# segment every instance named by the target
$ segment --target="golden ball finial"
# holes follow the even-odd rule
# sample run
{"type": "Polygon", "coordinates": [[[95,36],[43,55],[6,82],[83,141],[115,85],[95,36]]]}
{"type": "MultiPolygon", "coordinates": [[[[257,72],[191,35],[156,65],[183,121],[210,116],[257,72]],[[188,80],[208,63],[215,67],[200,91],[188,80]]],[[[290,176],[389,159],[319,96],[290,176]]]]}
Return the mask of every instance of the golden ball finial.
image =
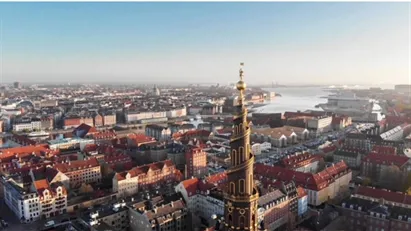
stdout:
{"type": "Polygon", "coordinates": [[[239,91],[244,91],[246,88],[246,83],[243,81],[241,80],[237,82],[236,87],[239,91]]]}

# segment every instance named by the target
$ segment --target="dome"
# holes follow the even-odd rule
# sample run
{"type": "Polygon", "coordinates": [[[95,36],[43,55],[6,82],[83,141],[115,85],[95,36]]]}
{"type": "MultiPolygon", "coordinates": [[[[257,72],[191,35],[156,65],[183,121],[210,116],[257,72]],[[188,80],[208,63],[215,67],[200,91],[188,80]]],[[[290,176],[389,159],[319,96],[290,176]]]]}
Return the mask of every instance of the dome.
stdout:
{"type": "Polygon", "coordinates": [[[237,81],[236,88],[240,91],[247,89],[246,88],[246,83],[241,80],[238,82],[237,81]]]}

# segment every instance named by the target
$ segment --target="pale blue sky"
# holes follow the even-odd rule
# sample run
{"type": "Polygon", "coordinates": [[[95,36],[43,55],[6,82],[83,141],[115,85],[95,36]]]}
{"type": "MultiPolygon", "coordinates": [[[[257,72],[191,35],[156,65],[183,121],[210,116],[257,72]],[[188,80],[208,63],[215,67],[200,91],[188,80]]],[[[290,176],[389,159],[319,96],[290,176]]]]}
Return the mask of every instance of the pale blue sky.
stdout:
{"type": "Polygon", "coordinates": [[[377,83],[408,83],[409,45],[408,3],[0,3],[0,17],[3,21],[3,81],[40,82],[50,81],[67,82],[113,82],[117,81],[144,82],[234,82],[237,78],[239,62],[245,62],[248,82],[259,83],[277,81],[281,83],[337,83],[363,83],[372,80],[377,83]]]}

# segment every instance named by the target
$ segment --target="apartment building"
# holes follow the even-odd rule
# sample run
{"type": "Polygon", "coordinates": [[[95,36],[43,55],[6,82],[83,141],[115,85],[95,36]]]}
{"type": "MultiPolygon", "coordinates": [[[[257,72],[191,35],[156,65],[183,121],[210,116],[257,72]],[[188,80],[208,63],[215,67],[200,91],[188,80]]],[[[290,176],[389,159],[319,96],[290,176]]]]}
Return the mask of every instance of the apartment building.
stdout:
{"type": "Polygon", "coordinates": [[[158,162],[133,168],[131,170],[115,174],[113,178],[113,192],[118,192],[119,197],[122,197],[134,194],[141,190],[156,189],[160,188],[161,185],[168,184],[178,181],[182,178],[181,173],[176,169],[174,164],[169,160],[158,162]]]}
{"type": "Polygon", "coordinates": [[[13,131],[14,131],[18,132],[28,130],[26,131],[41,130],[41,121],[40,119],[26,118],[21,118],[23,119],[16,120],[13,125],[13,131]]]}
{"type": "Polygon", "coordinates": [[[360,186],[356,192],[348,198],[343,201],[338,208],[343,217],[343,220],[346,225],[347,229],[355,230],[402,231],[411,230],[411,197],[405,194],[367,187],[360,186]]]}
{"type": "Polygon", "coordinates": [[[159,199],[153,197],[150,207],[143,203],[134,204],[133,209],[129,209],[130,225],[131,230],[136,231],[168,230],[185,231],[191,230],[190,222],[188,219],[188,211],[184,203],[181,199],[176,200],[172,200],[168,202],[160,200],[160,202],[156,203],[159,199]]]}
{"type": "Polygon", "coordinates": [[[207,160],[207,154],[200,148],[194,146],[190,146],[186,151],[185,155],[186,165],[186,169],[187,173],[185,174],[189,177],[193,177],[192,176],[200,178],[207,174],[208,173],[207,160]]]}
{"type": "Polygon", "coordinates": [[[68,118],[64,118],[63,123],[63,129],[66,129],[78,127],[82,122],[81,123],[82,119],[79,117],[66,117],[68,118]]]}
{"type": "Polygon", "coordinates": [[[112,114],[104,114],[102,115],[103,123],[104,126],[108,126],[115,125],[117,122],[116,114],[114,113],[110,113],[112,114]]]}
{"type": "Polygon", "coordinates": [[[332,116],[317,116],[319,117],[314,117],[310,118],[307,122],[307,128],[317,133],[321,133],[331,131],[332,129],[332,120],[333,120],[332,116]]]}
{"type": "Polygon", "coordinates": [[[199,216],[207,220],[210,220],[213,214],[220,215],[224,215],[224,209],[223,194],[222,189],[227,180],[225,173],[219,173],[205,178],[203,181],[197,178],[193,178],[185,180],[181,182],[175,187],[175,191],[182,195],[187,204],[187,208],[193,213],[197,216],[199,216]]]}
{"type": "Polygon", "coordinates": [[[49,170],[47,175],[37,174],[39,170],[32,170],[29,174],[21,169],[21,170],[8,177],[2,178],[2,182],[4,191],[4,200],[6,204],[10,209],[22,223],[30,223],[43,218],[47,218],[66,213],[67,203],[67,192],[65,187],[58,179],[57,173],[49,170]]]}
{"type": "Polygon", "coordinates": [[[171,131],[168,127],[154,124],[150,125],[147,125],[145,129],[145,135],[148,136],[154,137],[155,139],[159,141],[163,141],[170,140],[171,138],[171,131]]]}
{"type": "Polygon", "coordinates": [[[93,118],[93,126],[98,127],[100,127],[104,125],[103,118],[100,114],[97,113],[93,118]]]}
{"type": "Polygon", "coordinates": [[[289,205],[290,201],[288,197],[278,189],[273,190],[273,191],[259,197],[258,204],[258,220],[259,226],[261,230],[275,230],[280,228],[280,227],[284,228],[283,226],[288,222],[289,212],[289,205]]]}
{"type": "Polygon", "coordinates": [[[299,217],[303,216],[308,210],[308,196],[306,192],[302,187],[298,187],[297,189],[298,197],[298,213],[297,213],[299,217]]]}
{"type": "Polygon", "coordinates": [[[171,109],[167,111],[166,112],[166,117],[169,118],[173,118],[187,116],[187,109],[186,107],[183,107],[179,108],[171,109]]]}
{"type": "Polygon", "coordinates": [[[87,184],[92,183],[97,183],[101,182],[101,168],[99,163],[96,158],[91,158],[84,160],[68,161],[61,163],[56,163],[54,166],[55,168],[66,175],[70,180],[70,188],[76,188],[80,187],[83,182],[87,184]]]}
{"type": "Polygon", "coordinates": [[[335,162],[344,161],[347,165],[348,167],[353,168],[359,168],[361,165],[362,155],[360,151],[359,150],[343,148],[334,152],[333,157],[335,162]]]}
{"type": "Polygon", "coordinates": [[[129,212],[129,207],[127,207],[126,203],[122,202],[118,202],[113,204],[103,206],[98,209],[94,209],[83,214],[80,218],[85,223],[90,227],[94,228],[94,230],[126,231],[128,231],[130,227],[129,212]]]}
{"type": "Polygon", "coordinates": [[[332,118],[332,129],[336,130],[340,130],[345,128],[351,125],[352,123],[352,118],[348,116],[340,116],[334,115],[332,118]]]}
{"type": "Polygon", "coordinates": [[[289,155],[281,160],[280,164],[282,167],[296,171],[303,172],[309,172],[314,173],[316,172],[318,168],[318,164],[322,157],[317,155],[313,155],[307,152],[303,152],[305,153],[298,153],[291,155],[289,155]]]}
{"type": "Polygon", "coordinates": [[[44,116],[42,117],[41,118],[41,130],[50,130],[54,128],[54,118],[51,116],[44,116]]]}
{"type": "Polygon", "coordinates": [[[254,167],[254,172],[257,180],[269,184],[275,180],[289,182],[294,181],[296,185],[305,189],[308,195],[308,204],[316,206],[320,205],[336,196],[342,188],[347,186],[352,178],[352,172],[344,162],[339,162],[318,173],[308,173],[300,172],[276,166],[270,166],[257,163],[254,167]]]}
{"type": "Polygon", "coordinates": [[[379,180],[382,175],[383,175],[385,170],[389,167],[393,165],[397,166],[401,172],[404,177],[411,173],[411,160],[408,156],[391,155],[376,153],[371,153],[365,157],[362,162],[361,169],[361,174],[376,180],[379,180]]]}
{"type": "Polygon", "coordinates": [[[126,123],[128,123],[145,119],[159,118],[163,118],[167,117],[166,112],[166,111],[156,111],[138,112],[128,111],[126,112],[125,113],[125,119],[126,123]]]}

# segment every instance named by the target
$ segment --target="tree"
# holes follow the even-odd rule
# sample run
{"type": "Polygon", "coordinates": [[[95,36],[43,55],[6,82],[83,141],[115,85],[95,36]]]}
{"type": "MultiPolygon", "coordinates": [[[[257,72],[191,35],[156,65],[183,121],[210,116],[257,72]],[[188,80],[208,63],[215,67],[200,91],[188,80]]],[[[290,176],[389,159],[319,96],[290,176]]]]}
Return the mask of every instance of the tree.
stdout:
{"type": "Polygon", "coordinates": [[[332,155],[328,155],[324,157],[324,160],[327,162],[333,162],[334,160],[333,156],[332,155]]]}
{"type": "Polygon", "coordinates": [[[381,171],[379,182],[381,186],[388,189],[397,191],[401,191],[402,189],[402,176],[401,171],[397,166],[393,165],[390,166],[385,168],[381,171]]]}
{"type": "Polygon", "coordinates": [[[371,179],[367,177],[365,177],[362,182],[362,185],[365,186],[369,186],[371,183],[371,179]]]}
{"type": "Polygon", "coordinates": [[[409,173],[406,179],[405,185],[405,189],[408,190],[411,188],[411,173],[409,173]]]}
{"type": "Polygon", "coordinates": [[[410,187],[406,190],[406,194],[411,196],[411,187],[410,187]]]}
{"type": "Polygon", "coordinates": [[[326,167],[326,165],[324,159],[320,159],[318,163],[318,167],[317,172],[323,171],[326,167]]]}
{"type": "Polygon", "coordinates": [[[82,184],[80,187],[79,191],[81,194],[85,194],[92,193],[94,190],[91,185],[90,185],[83,183],[82,184]]]}

